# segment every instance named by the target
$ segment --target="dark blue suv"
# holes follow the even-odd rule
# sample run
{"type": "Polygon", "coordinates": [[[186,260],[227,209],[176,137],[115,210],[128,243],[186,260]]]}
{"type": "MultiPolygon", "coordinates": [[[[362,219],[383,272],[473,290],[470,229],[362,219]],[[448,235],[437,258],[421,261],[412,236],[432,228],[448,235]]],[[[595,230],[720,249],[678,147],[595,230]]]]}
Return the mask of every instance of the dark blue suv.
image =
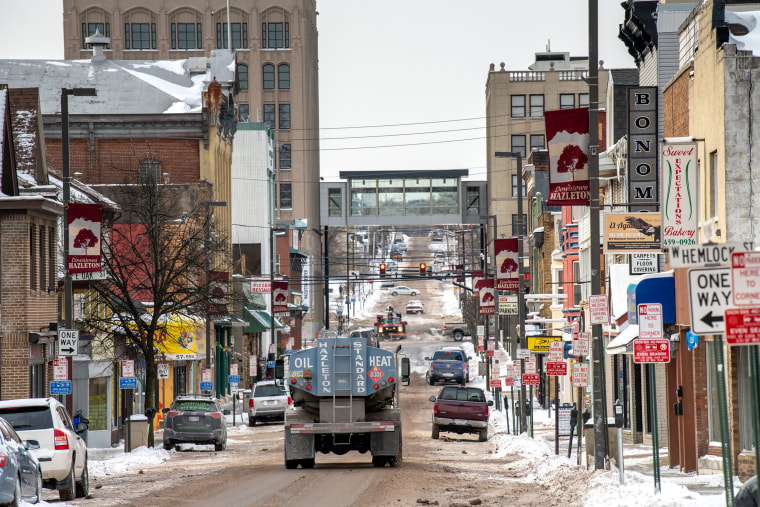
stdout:
{"type": "Polygon", "coordinates": [[[429,385],[435,385],[436,382],[455,382],[464,385],[469,381],[469,358],[461,348],[455,347],[447,347],[435,352],[432,358],[426,357],[425,359],[430,361],[430,365],[426,375],[426,379],[429,385]]]}

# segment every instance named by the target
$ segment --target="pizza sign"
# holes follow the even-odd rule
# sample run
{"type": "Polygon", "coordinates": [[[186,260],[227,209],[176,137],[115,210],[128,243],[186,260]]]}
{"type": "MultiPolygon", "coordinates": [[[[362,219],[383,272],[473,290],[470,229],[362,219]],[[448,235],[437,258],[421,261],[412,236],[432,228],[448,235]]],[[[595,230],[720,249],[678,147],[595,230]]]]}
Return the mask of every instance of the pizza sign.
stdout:
{"type": "Polygon", "coordinates": [[[383,371],[376,365],[375,364],[368,372],[369,377],[374,381],[372,382],[378,382],[384,375],[383,371]]]}

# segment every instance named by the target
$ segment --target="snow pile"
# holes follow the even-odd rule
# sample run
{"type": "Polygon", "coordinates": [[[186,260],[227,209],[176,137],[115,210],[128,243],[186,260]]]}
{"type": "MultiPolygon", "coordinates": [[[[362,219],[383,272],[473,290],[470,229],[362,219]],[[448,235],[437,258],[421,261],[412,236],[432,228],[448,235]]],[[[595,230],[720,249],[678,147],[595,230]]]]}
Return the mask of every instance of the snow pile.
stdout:
{"type": "Polygon", "coordinates": [[[130,453],[125,453],[123,446],[107,449],[89,449],[89,471],[90,477],[95,478],[139,472],[142,467],[149,466],[157,466],[162,464],[171,458],[171,453],[163,449],[140,447],[134,450],[130,453]]]}

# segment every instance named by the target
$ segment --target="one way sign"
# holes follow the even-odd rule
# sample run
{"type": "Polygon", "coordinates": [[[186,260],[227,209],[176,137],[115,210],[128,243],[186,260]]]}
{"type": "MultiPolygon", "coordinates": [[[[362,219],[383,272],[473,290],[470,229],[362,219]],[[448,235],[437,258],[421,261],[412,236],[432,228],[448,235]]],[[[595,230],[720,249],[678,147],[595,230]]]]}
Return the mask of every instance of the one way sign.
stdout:
{"type": "Polygon", "coordinates": [[[57,353],[59,357],[64,356],[75,356],[78,352],[78,340],[79,330],[59,330],[58,337],[58,348],[57,353]]]}
{"type": "Polygon", "coordinates": [[[690,306],[691,330],[693,334],[699,335],[725,334],[725,328],[724,314],[726,309],[733,308],[731,296],[732,289],[731,278],[731,267],[723,268],[693,268],[688,271],[690,306]]]}

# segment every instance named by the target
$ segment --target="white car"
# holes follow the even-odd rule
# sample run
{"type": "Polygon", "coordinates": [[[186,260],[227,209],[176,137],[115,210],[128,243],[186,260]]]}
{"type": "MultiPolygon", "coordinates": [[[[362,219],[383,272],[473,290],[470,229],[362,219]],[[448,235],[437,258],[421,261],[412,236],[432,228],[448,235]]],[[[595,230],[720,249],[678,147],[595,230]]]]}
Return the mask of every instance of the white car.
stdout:
{"type": "Polygon", "coordinates": [[[0,401],[0,416],[9,422],[23,440],[37,440],[40,448],[31,452],[41,464],[43,487],[59,490],[60,499],[64,501],[72,500],[76,497],[86,497],[89,493],[89,476],[87,466],[87,451],[86,444],[80,436],[87,428],[87,422],[80,422],[80,429],[75,427],[64,405],[53,398],[33,398],[0,401]]]}
{"type": "Polygon", "coordinates": [[[389,287],[389,291],[393,296],[402,295],[406,295],[417,296],[421,293],[418,290],[412,289],[406,286],[395,286],[390,288],[389,287]]]}
{"type": "Polygon", "coordinates": [[[249,426],[255,426],[258,421],[284,420],[285,413],[292,402],[287,387],[278,384],[274,381],[261,381],[253,385],[253,392],[249,402],[248,414],[249,422],[249,426]]]}

